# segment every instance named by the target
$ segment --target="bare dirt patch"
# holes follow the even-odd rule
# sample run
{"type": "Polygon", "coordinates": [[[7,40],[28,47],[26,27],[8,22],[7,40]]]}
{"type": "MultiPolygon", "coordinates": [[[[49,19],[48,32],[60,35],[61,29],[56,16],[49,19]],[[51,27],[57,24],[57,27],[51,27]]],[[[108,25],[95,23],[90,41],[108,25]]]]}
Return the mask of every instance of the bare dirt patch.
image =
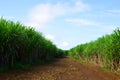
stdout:
{"type": "Polygon", "coordinates": [[[77,61],[67,58],[62,58],[64,59],[57,59],[53,62],[52,62],[42,65],[35,66],[30,68],[26,70],[15,70],[9,71],[2,73],[0,73],[0,80],[120,80],[120,77],[117,75],[111,72],[103,70],[103,69],[99,67],[94,65],[94,66],[90,64],[86,64],[80,63],[77,61]]]}

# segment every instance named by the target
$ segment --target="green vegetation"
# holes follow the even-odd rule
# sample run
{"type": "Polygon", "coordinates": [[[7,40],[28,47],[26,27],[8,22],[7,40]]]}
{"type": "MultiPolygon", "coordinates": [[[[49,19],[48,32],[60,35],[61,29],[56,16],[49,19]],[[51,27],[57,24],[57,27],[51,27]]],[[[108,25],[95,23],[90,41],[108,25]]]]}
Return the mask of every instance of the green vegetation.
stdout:
{"type": "Polygon", "coordinates": [[[36,63],[47,61],[49,61],[57,57],[63,57],[67,54],[64,53],[66,52],[62,50],[57,48],[51,41],[44,38],[41,33],[35,31],[33,28],[29,27],[23,25],[18,22],[15,23],[11,21],[6,21],[5,19],[1,18],[0,21],[0,71],[2,71],[13,68],[23,68],[28,67],[33,64],[36,63]]]}
{"type": "Polygon", "coordinates": [[[18,68],[16,69],[23,68],[21,69],[27,68],[34,64],[43,63],[46,61],[47,62],[52,60],[55,58],[57,58],[66,57],[68,53],[69,55],[69,56],[77,60],[81,60],[93,62],[98,64],[104,68],[106,69],[117,70],[119,69],[120,65],[120,30],[118,29],[114,30],[114,31],[112,34],[101,37],[94,41],[91,41],[91,42],[79,45],[73,48],[68,51],[66,51],[59,49],[49,40],[48,40],[42,36],[42,34],[34,30],[33,28],[29,27],[23,25],[18,22],[15,23],[11,21],[6,21],[5,19],[1,18],[0,21],[0,71],[4,71],[9,69],[18,68]]]}
{"type": "Polygon", "coordinates": [[[103,36],[103,37],[97,39],[97,40],[87,43],[79,45],[69,50],[69,56],[73,58],[77,58],[78,60],[78,56],[80,60],[89,61],[96,63],[99,65],[105,67],[103,66],[107,66],[107,68],[110,68],[112,70],[118,70],[118,69],[120,66],[120,30],[118,29],[116,29],[112,34],[103,36]]]}

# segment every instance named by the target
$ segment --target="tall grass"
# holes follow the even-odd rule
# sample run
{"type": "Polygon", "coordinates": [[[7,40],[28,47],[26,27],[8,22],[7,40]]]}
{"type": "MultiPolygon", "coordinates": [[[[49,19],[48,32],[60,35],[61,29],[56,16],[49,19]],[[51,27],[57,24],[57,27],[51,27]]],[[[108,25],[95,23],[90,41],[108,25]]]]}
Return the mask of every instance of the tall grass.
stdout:
{"type": "Polygon", "coordinates": [[[76,58],[76,57],[80,59],[80,60],[89,61],[96,63],[102,66],[107,66],[112,70],[118,70],[118,69],[120,66],[120,31],[119,29],[115,29],[117,30],[114,30],[112,34],[103,36],[94,41],[87,43],[79,45],[69,50],[69,56],[75,58],[76,58]]]}
{"type": "Polygon", "coordinates": [[[0,21],[0,68],[2,69],[4,67],[12,68],[17,65],[26,64],[24,63],[29,64],[31,64],[36,62],[39,61],[47,60],[48,61],[53,59],[59,55],[59,57],[62,57],[62,54],[64,54],[64,51],[60,49],[57,48],[51,41],[44,38],[41,33],[37,32],[32,28],[31,27],[27,27],[23,25],[18,22],[14,23],[15,22],[4,20],[6,19],[1,18],[0,21]]]}

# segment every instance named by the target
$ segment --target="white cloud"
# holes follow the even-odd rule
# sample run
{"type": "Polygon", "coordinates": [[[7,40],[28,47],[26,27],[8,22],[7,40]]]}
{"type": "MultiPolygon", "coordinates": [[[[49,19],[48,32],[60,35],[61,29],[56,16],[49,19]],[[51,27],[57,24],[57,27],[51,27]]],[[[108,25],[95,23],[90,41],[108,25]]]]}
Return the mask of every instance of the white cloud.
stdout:
{"type": "Polygon", "coordinates": [[[51,40],[51,41],[55,40],[55,36],[50,34],[48,34],[44,37],[47,39],[51,40]]]}
{"type": "Polygon", "coordinates": [[[40,24],[38,23],[34,23],[30,22],[32,23],[24,23],[24,25],[32,27],[38,30],[40,30],[42,28],[40,24]]]}
{"type": "Polygon", "coordinates": [[[99,23],[90,21],[88,20],[75,18],[73,19],[65,19],[66,22],[71,23],[74,25],[81,26],[79,25],[90,26],[96,26],[101,25],[99,23]]]}
{"type": "MultiPolygon", "coordinates": [[[[73,18],[75,19],[65,19],[65,21],[71,24],[77,26],[82,28],[80,29],[84,29],[88,32],[92,32],[90,33],[95,32],[93,33],[97,32],[96,33],[100,33],[100,35],[111,34],[109,33],[113,32],[114,28],[115,30],[117,25],[118,27],[119,25],[108,23],[99,22],[95,21],[92,21],[85,19],[73,18]]],[[[94,34],[96,35],[98,34],[96,34],[94,34]]],[[[99,35],[98,35],[98,36],[99,36],[99,35]]]]}
{"type": "Polygon", "coordinates": [[[120,13],[120,10],[107,10],[107,12],[114,13],[120,13]]]}
{"type": "Polygon", "coordinates": [[[6,18],[4,19],[11,20],[16,18],[12,16],[0,16],[1,17],[6,18]]]}
{"type": "Polygon", "coordinates": [[[68,47],[69,45],[69,43],[65,41],[64,40],[61,44],[61,47],[68,47]]]}
{"type": "MultiPolygon", "coordinates": [[[[90,9],[90,7],[86,4],[85,4],[81,1],[74,1],[74,4],[73,2],[74,5],[72,5],[69,3],[68,2],[63,4],[60,3],[52,4],[49,3],[36,5],[36,6],[31,9],[28,15],[29,21],[29,23],[39,24],[40,26],[38,27],[41,27],[48,23],[56,18],[60,16],[62,16],[66,15],[80,12],[85,11],[90,9]]],[[[33,25],[32,25],[33,27],[35,26],[33,25]]]]}
{"type": "Polygon", "coordinates": [[[106,10],[104,13],[106,14],[103,16],[107,17],[106,16],[117,18],[120,17],[120,9],[116,10],[112,9],[114,10],[106,10]]]}

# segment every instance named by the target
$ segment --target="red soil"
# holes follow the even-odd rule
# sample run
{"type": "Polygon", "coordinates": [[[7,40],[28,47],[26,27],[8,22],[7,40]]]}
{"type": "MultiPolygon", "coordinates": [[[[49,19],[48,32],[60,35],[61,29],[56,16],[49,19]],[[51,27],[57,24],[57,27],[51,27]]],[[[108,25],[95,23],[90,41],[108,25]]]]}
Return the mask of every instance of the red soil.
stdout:
{"type": "Polygon", "coordinates": [[[79,62],[68,58],[65,58],[61,59],[56,59],[56,61],[54,62],[49,63],[42,65],[35,66],[30,68],[26,70],[15,70],[9,71],[2,73],[0,73],[0,80],[120,80],[120,76],[117,75],[111,72],[103,70],[103,69],[99,67],[94,65],[88,64],[79,63],[79,62]]]}

